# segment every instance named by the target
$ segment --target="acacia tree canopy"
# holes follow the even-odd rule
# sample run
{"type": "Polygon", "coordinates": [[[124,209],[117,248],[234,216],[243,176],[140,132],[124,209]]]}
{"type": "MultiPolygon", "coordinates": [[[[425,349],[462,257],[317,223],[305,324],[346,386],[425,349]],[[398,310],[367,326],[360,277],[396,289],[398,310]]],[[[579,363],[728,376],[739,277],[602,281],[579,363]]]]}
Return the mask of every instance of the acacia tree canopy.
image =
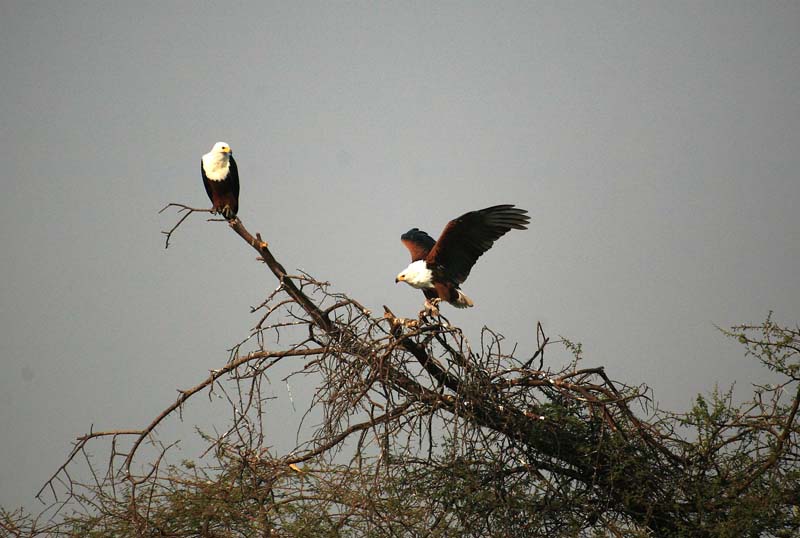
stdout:
{"type": "MultiPolygon", "coordinates": [[[[537,347],[524,354],[507,352],[501,334],[485,329],[480,342],[471,343],[443,317],[397,318],[388,307],[377,317],[354,299],[305,274],[289,275],[258,235],[252,236],[237,218],[228,225],[253,248],[280,284],[254,311],[262,315],[249,337],[232,348],[229,363],[186,391],[142,429],[91,431],[78,438],[71,454],[38,495],[55,503],[39,516],[0,511],[0,527],[13,536],[56,535],[79,536],[434,536],[795,536],[800,528],[800,476],[797,414],[800,391],[800,329],[781,326],[768,317],[762,324],[733,326],[728,333],[780,380],[772,385],[755,386],[752,400],[737,405],[728,391],[699,396],[689,413],[670,413],[652,407],[646,387],[619,384],[602,368],[580,368],[581,346],[565,340],[551,341],[537,324],[537,347]],[[291,360],[289,379],[302,376],[317,387],[292,450],[281,452],[268,445],[265,429],[270,378],[291,360]],[[158,426],[207,394],[223,395],[235,418],[203,436],[210,450],[200,461],[173,461],[170,441],[159,438],[158,426]],[[567,350],[572,356],[561,368],[549,367],[544,354],[567,350]],[[91,457],[99,448],[108,452],[103,465],[91,457]]],[[[187,213],[167,235],[167,239],[194,209],[182,206],[187,213]]]]}

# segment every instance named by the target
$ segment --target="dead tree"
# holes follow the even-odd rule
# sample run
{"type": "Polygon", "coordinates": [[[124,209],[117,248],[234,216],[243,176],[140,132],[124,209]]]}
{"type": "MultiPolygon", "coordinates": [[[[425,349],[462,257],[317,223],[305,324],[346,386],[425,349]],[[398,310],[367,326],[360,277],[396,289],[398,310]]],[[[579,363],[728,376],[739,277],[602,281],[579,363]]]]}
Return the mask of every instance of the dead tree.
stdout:
{"type": "MultiPolygon", "coordinates": [[[[798,530],[798,424],[800,331],[781,328],[768,319],[764,325],[735,327],[732,333],[783,379],[780,384],[759,388],[751,405],[737,407],[723,394],[709,401],[701,398],[690,413],[674,416],[651,407],[646,386],[631,387],[612,381],[602,367],[578,368],[579,345],[549,340],[537,325],[537,346],[522,356],[505,351],[503,336],[485,328],[476,347],[443,318],[401,319],[387,307],[376,317],[360,303],[308,275],[287,273],[258,234],[253,236],[237,218],[228,226],[253,249],[278,281],[278,287],[253,311],[261,316],[247,339],[233,347],[228,363],[185,391],[144,429],[91,432],[79,437],[71,454],[39,494],[55,497],[61,516],[42,527],[55,534],[106,525],[115,532],[168,536],[315,535],[312,531],[377,536],[459,536],[464,535],[569,536],[597,534],[612,536],[718,536],[725,528],[738,537],[798,530]],[[317,424],[303,430],[295,449],[278,454],[264,442],[265,385],[270,374],[289,360],[294,365],[287,379],[304,375],[318,384],[308,412],[317,424]],[[171,445],[159,439],[156,428],[198,395],[222,394],[234,412],[223,432],[206,436],[214,464],[168,463],[171,445]],[[575,354],[562,368],[548,369],[544,353],[559,343],[575,354]],[[89,457],[88,447],[105,438],[111,447],[107,463],[100,469],[89,457]],[[82,459],[87,462],[91,479],[80,481],[69,471],[82,459]]],[[[194,209],[180,206],[188,212],[167,235],[167,239],[194,209]]]]}

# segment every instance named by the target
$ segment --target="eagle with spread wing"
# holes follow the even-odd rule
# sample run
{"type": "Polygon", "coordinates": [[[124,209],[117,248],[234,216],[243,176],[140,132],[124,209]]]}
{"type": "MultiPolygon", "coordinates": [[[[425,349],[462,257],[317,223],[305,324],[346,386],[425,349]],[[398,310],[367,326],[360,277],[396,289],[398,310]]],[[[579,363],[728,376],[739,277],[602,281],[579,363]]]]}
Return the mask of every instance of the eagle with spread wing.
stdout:
{"type": "Polygon", "coordinates": [[[479,257],[492,247],[495,241],[512,229],[524,230],[530,221],[527,211],[510,204],[502,204],[466,213],[448,223],[437,241],[416,227],[401,235],[401,240],[411,253],[412,263],[396,277],[396,282],[405,282],[415,288],[422,290],[426,298],[426,310],[436,312],[436,307],[440,301],[446,301],[458,308],[472,307],[474,302],[458,288],[467,278],[479,257]]]}

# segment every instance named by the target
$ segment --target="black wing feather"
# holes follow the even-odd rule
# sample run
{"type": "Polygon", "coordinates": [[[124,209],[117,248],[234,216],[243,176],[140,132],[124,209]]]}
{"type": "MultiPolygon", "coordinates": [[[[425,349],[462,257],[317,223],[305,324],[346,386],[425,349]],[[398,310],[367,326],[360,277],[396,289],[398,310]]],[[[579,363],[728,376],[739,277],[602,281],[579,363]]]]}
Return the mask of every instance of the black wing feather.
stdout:
{"type": "Polygon", "coordinates": [[[512,229],[524,230],[530,221],[526,210],[517,208],[510,204],[504,204],[466,213],[449,222],[426,258],[427,263],[438,268],[445,277],[459,284],[465,281],[471,269],[481,255],[491,248],[495,241],[512,229]]]}
{"type": "Polygon", "coordinates": [[[235,160],[232,154],[229,157],[229,172],[226,181],[230,183],[233,194],[238,204],[239,190],[240,190],[239,181],[238,168],[235,160]]]}
{"type": "Polygon", "coordinates": [[[205,189],[207,193],[209,199],[212,200],[212,193],[210,184],[209,180],[206,175],[203,165],[202,158],[201,160],[201,173],[205,189]]]}
{"type": "Polygon", "coordinates": [[[425,258],[437,242],[425,232],[420,230],[417,228],[413,228],[402,235],[401,240],[411,254],[412,262],[414,262],[425,258]]]}

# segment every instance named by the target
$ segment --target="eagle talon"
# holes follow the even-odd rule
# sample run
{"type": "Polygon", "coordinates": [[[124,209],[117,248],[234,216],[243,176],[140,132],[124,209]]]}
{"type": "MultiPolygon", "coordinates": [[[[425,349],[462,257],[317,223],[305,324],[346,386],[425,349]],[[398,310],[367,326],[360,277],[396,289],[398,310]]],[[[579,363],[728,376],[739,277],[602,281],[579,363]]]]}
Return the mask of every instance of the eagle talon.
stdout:
{"type": "Polygon", "coordinates": [[[235,216],[230,206],[226,204],[219,212],[224,218],[228,220],[232,220],[235,216]]]}
{"type": "Polygon", "coordinates": [[[439,310],[438,305],[441,301],[440,297],[435,299],[427,300],[425,302],[423,310],[420,311],[420,318],[427,316],[432,317],[438,317],[440,313],[439,310]]]}

